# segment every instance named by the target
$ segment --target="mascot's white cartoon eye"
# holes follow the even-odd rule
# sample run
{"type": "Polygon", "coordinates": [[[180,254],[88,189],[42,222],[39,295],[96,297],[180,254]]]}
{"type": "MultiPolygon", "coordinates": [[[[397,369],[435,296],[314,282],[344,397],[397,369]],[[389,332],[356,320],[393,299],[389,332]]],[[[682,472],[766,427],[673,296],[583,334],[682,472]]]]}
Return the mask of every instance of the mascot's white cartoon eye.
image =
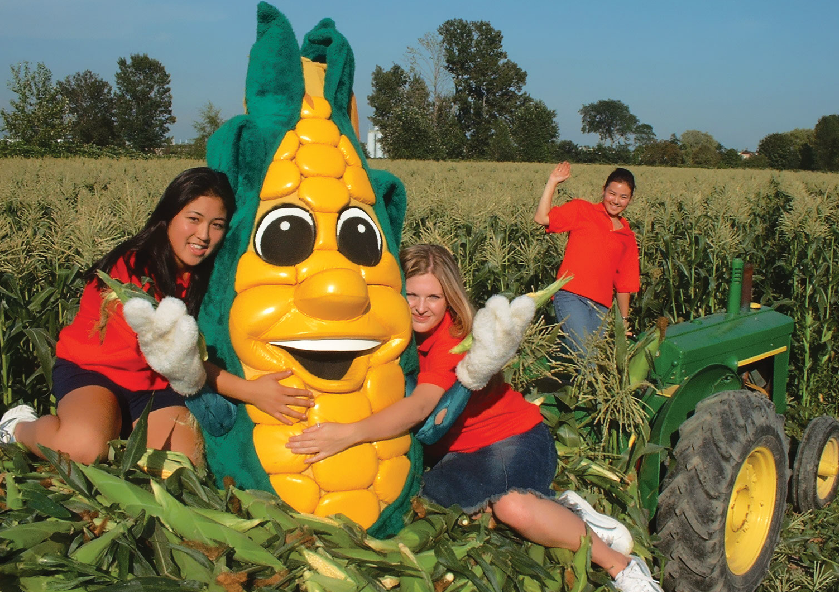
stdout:
{"type": "Polygon", "coordinates": [[[355,207],[349,207],[339,214],[337,225],[337,239],[338,251],[353,263],[364,266],[375,266],[380,262],[382,254],[382,236],[377,226],[369,214],[361,208],[355,207]]]}
{"type": "Polygon", "coordinates": [[[254,239],[254,247],[257,253],[264,261],[277,266],[292,266],[305,260],[313,252],[316,233],[315,223],[312,214],[305,209],[295,206],[281,206],[267,212],[258,223],[254,239]]]}

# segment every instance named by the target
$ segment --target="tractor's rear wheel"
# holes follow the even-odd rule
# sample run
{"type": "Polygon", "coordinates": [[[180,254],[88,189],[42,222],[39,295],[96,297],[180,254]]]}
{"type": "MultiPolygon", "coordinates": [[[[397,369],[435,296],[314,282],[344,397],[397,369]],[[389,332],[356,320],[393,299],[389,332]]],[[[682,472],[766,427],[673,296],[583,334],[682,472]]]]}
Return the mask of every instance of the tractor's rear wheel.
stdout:
{"type": "Polygon", "coordinates": [[[791,495],[794,507],[801,512],[813,509],[822,509],[836,497],[839,486],[839,421],[829,416],[820,416],[809,423],[799,444],[793,467],[791,486],[791,495]]]}
{"type": "Polygon", "coordinates": [[[678,442],[674,450],[675,461],[669,471],[659,501],[656,526],[661,538],[659,546],[667,557],[662,580],[663,588],[680,592],[709,591],[753,592],[764,577],[779,537],[785,506],[788,476],[788,441],[784,433],[782,416],[776,414],[774,406],[767,397],[745,390],[720,392],[698,403],[694,414],[680,428],[678,442]]]}

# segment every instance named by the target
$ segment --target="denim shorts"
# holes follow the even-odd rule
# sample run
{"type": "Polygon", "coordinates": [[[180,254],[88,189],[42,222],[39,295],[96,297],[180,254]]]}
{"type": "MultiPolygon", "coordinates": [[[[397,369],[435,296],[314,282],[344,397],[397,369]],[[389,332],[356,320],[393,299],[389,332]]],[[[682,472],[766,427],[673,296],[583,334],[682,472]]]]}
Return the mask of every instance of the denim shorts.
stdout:
{"type": "Polygon", "coordinates": [[[150,399],[153,400],[151,411],[174,406],[180,406],[185,407],[185,398],[168,386],[164,389],[133,391],[120,386],[99,372],[85,369],[72,362],[57,357],[52,373],[53,383],[53,391],[57,402],[72,391],[85,386],[101,386],[112,392],[117,399],[121,411],[122,421],[121,437],[126,438],[131,432],[134,423],[142,414],[150,399]]]}
{"type": "Polygon", "coordinates": [[[424,474],[420,495],[444,507],[457,505],[465,512],[470,514],[485,508],[511,491],[530,492],[544,498],[554,498],[554,493],[550,486],[555,476],[558,459],[554,441],[546,425],[541,423],[525,433],[509,437],[473,452],[450,452],[424,474]]]}

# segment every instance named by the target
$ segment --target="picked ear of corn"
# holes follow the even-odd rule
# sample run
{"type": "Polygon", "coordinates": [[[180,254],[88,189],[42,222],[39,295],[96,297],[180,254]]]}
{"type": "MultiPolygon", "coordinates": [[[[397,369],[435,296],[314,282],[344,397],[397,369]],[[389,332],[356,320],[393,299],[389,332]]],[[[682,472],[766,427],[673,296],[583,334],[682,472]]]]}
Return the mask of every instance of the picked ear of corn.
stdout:
{"type": "MultiPolygon", "coordinates": [[[[111,277],[106,273],[101,270],[97,270],[97,275],[102,282],[110,289],[115,298],[119,299],[120,302],[124,304],[129,300],[133,298],[140,298],[149,302],[155,306],[158,304],[157,300],[151,295],[138,286],[132,283],[125,283],[111,277]]],[[[107,299],[109,295],[104,296],[107,299]]]]}
{"type": "MultiPolygon", "coordinates": [[[[560,278],[542,290],[525,294],[534,300],[537,309],[549,301],[551,297],[573,278],[572,274],[560,278]]],[[[468,352],[472,348],[473,336],[471,332],[457,345],[449,351],[451,353],[456,354],[468,352]]]]}

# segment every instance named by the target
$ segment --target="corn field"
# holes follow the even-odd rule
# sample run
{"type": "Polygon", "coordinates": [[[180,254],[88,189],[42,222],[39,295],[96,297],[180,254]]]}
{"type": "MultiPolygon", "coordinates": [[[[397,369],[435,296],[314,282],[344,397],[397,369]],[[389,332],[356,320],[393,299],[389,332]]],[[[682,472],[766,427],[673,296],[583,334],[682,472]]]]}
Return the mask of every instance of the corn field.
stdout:
{"type": "MultiPolygon", "coordinates": [[[[676,323],[725,308],[731,258],[740,257],[754,265],[753,299],[791,316],[795,322],[788,389],[788,422],[794,425],[820,413],[838,414],[839,363],[832,347],[839,303],[839,210],[839,174],[634,167],[637,189],[626,215],[637,236],[641,259],[641,292],[633,297],[630,325],[637,332],[651,328],[661,315],[676,323]]],[[[20,402],[31,403],[42,413],[52,410],[50,375],[57,332],[73,318],[83,286],[82,273],[95,259],[140,228],[169,181],[183,169],[203,163],[190,160],[39,160],[5,159],[0,161],[0,378],[4,409],[20,402]]],[[[534,164],[379,161],[372,163],[401,177],[409,196],[402,245],[431,241],[448,246],[458,259],[469,290],[478,306],[494,293],[523,294],[552,283],[564,251],[565,237],[547,234],[531,219],[552,165],[534,164]]],[[[839,547],[837,537],[817,541],[818,534],[836,515],[828,509],[817,516],[789,517],[770,575],[760,590],[836,589],[837,564],[818,549],[839,547]],[[808,569],[788,569],[804,563],[808,569]]],[[[551,354],[557,335],[553,310],[548,305],[541,310],[519,359],[509,369],[509,378],[530,397],[534,370],[551,354]]],[[[561,435],[568,446],[563,483],[581,487],[590,484],[591,457],[625,475],[630,473],[635,459],[618,457],[618,449],[587,449],[567,434],[561,435]]],[[[574,196],[597,201],[610,165],[573,165],[571,178],[560,187],[555,203],[574,196]]],[[[608,502],[628,509],[621,517],[632,524],[635,538],[651,549],[644,516],[614,487],[608,502]]],[[[546,417],[552,429],[561,429],[557,418],[546,417]]],[[[616,413],[635,412],[629,404],[616,413]]]]}

